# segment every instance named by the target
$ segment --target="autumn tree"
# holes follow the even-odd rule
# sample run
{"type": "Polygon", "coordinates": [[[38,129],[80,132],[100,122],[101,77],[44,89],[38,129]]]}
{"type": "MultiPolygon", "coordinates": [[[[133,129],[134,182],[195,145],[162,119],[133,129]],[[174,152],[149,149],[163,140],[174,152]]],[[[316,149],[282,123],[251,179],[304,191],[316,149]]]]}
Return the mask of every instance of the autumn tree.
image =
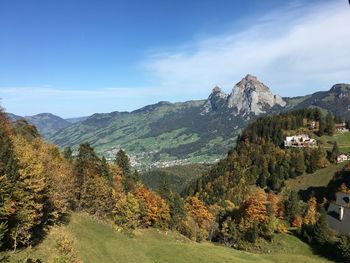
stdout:
{"type": "Polygon", "coordinates": [[[303,220],[303,224],[308,225],[313,225],[316,223],[317,219],[317,201],[315,197],[314,196],[310,198],[308,202],[307,207],[303,220]]]}
{"type": "Polygon", "coordinates": [[[197,196],[187,198],[185,205],[186,212],[187,214],[187,218],[185,223],[187,228],[189,228],[190,232],[190,238],[195,240],[200,241],[208,238],[215,226],[214,224],[214,216],[208,209],[205,205],[197,196]]]}
{"type": "Polygon", "coordinates": [[[15,194],[16,185],[18,180],[19,175],[18,170],[18,161],[15,155],[12,142],[10,137],[13,133],[10,123],[2,109],[0,107],[0,246],[5,243],[9,240],[9,232],[14,225],[12,222],[9,222],[10,218],[14,218],[13,217],[15,213],[15,208],[14,208],[16,199],[15,194]]]}
{"type": "Polygon", "coordinates": [[[135,196],[138,201],[140,207],[141,215],[141,223],[143,227],[155,226],[163,228],[167,228],[170,218],[169,206],[166,202],[159,194],[154,193],[145,187],[141,185],[137,185],[134,192],[135,196]]]}
{"type": "Polygon", "coordinates": [[[129,193],[125,194],[122,192],[118,194],[117,203],[116,201],[115,207],[113,211],[116,224],[120,226],[125,230],[132,230],[136,228],[139,224],[140,214],[140,209],[139,204],[137,200],[133,194],[129,192],[129,193]]]}

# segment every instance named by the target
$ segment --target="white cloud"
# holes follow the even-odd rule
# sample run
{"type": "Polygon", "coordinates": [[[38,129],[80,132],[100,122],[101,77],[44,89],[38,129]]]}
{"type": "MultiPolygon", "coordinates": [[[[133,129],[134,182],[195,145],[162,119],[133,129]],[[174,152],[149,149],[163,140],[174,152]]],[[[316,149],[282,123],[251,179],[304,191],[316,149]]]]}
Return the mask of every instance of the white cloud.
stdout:
{"type": "Polygon", "coordinates": [[[328,89],[332,85],[338,82],[350,82],[350,32],[348,28],[350,24],[350,8],[347,1],[333,0],[318,5],[308,6],[296,4],[282,10],[278,10],[259,18],[251,18],[250,24],[244,29],[235,29],[234,32],[199,40],[191,44],[186,43],[182,47],[169,52],[160,51],[150,55],[142,65],[152,76],[154,82],[174,92],[196,91],[201,94],[205,93],[217,83],[226,89],[230,88],[246,74],[251,73],[271,87],[273,91],[285,96],[301,95],[323,89],[328,89]]]}

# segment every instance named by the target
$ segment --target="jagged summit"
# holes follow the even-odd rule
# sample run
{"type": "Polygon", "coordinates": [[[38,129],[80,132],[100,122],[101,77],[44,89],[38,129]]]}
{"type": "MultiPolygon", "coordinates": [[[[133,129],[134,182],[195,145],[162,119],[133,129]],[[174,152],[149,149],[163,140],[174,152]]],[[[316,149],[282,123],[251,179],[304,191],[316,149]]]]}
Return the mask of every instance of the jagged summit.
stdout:
{"type": "Polygon", "coordinates": [[[331,89],[330,88],[330,92],[335,93],[342,93],[346,92],[349,93],[350,91],[350,84],[340,83],[338,84],[333,85],[331,89]]]}
{"type": "Polygon", "coordinates": [[[268,87],[261,82],[254,75],[247,74],[243,79],[234,86],[232,92],[229,94],[224,93],[219,87],[215,87],[203,107],[203,114],[220,109],[230,109],[233,115],[242,115],[244,116],[252,114],[258,115],[266,112],[273,107],[276,106],[284,107],[286,103],[281,97],[272,93],[268,87]]]}

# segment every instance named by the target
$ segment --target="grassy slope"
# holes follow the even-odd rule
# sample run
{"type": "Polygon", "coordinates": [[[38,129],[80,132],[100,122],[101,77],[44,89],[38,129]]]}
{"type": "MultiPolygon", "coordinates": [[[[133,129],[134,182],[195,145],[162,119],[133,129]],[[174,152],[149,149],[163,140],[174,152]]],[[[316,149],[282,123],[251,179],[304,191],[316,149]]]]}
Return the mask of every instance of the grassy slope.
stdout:
{"type": "MultiPolygon", "coordinates": [[[[71,221],[67,226],[62,226],[61,229],[69,233],[75,240],[75,246],[78,253],[83,262],[121,262],[125,263],[130,262],[184,262],[188,263],[195,262],[247,262],[311,262],[330,262],[325,259],[314,255],[309,247],[295,237],[290,235],[278,235],[276,239],[276,244],[271,245],[271,254],[254,254],[223,247],[208,243],[196,243],[189,240],[178,234],[171,232],[165,233],[154,229],[142,230],[138,231],[135,237],[131,238],[124,235],[113,230],[111,226],[100,223],[88,216],[83,214],[73,214],[71,221]]],[[[33,258],[40,258],[45,262],[50,262],[57,254],[55,247],[55,242],[51,232],[44,241],[40,245],[35,248],[26,250],[15,254],[10,253],[9,262],[22,262],[23,258],[29,255],[33,258]]]]}
{"type": "Polygon", "coordinates": [[[193,180],[201,176],[209,170],[210,166],[203,164],[190,164],[188,165],[174,166],[163,168],[157,168],[141,173],[140,177],[142,182],[148,187],[155,190],[159,188],[159,184],[162,175],[167,175],[168,181],[172,190],[179,193],[193,180]]]}
{"type": "Polygon", "coordinates": [[[291,179],[286,182],[286,187],[290,189],[299,190],[304,190],[310,187],[316,187],[327,186],[329,182],[333,177],[336,172],[342,168],[345,164],[346,163],[341,163],[339,164],[331,164],[327,167],[323,169],[321,169],[312,174],[305,174],[294,179],[291,179]]]}
{"type": "MultiPolygon", "coordinates": [[[[335,142],[336,141],[338,145],[340,151],[343,152],[347,153],[350,152],[350,132],[345,132],[347,133],[337,133],[333,136],[322,136],[322,137],[326,143],[324,146],[327,150],[331,150],[333,146],[333,142],[335,142]]],[[[314,136],[312,136],[318,140],[320,140],[320,137],[314,136]]]]}

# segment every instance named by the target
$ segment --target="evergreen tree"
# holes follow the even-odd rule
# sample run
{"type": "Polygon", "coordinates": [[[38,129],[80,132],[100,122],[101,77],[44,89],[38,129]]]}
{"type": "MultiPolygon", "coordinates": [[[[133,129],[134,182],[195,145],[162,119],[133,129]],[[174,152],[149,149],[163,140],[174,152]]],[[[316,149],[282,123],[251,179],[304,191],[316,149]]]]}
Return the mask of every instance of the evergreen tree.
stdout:
{"type": "Polygon", "coordinates": [[[295,172],[299,175],[303,174],[305,171],[305,160],[303,151],[298,151],[297,155],[296,153],[295,162],[295,172]]]}
{"type": "Polygon", "coordinates": [[[73,160],[73,156],[72,155],[73,153],[71,147],[65,147],[63,153],[64,158],[70,162],[74,161],[73,160]]]}
{"type": "Polygon", "coordinates": [[[129,176],[131,172],[131,167],[129,158],[125,152],[121,149],[120,149],[117,154],[114,162],[118,165],[122,172],[122,176],[125,177],[129,176]]]}
{"type": "Polygon", "coordinates": [[[334,120],[331,113],[328,113],[326,117],[325,124],[325,131],[329,136],[333,136],[335,132],[335,125],[334,120]]]}
{"type": "Polygon", "coordinates": [[[319,212],[319,216],[316,223],[314,227],[314,235],[313,240],[317,243],[321,245],[323,245],[329,241],[331,236],[332,236],[331,231],[328,225],[327,216],[325,209],[322,207],[319,212]]]}
{"type": "Polygon", "coordinates": [[[170,218],[171,216],[170,222],[170,226],[174,229],[178,229],[178,228],[186,217],[186,213],[183,200],[178,193],[174,193],[176,194],[173,194],[169,204],[170,212],[170,218]]]}
{"type": "Polygon", "coordinates": [[[337,162],[337,158],[339,154],[339,148],[337,142],[335,142],[334,141],[333,146],[330,156],[330,160],[332,163],[336,163],[337,162]]]}
{"type": "Polygon", "coordinates": [[[81,193],[83,185],[86,180],[87,176],[92,176],[98,174],[100,169],[100,161],[96,154],[94,150],[89,143],[84,143],[79,145],[78,154],[74,165],[75,187],[75,191],[78,207],[80,207],[81,193]]]}
{"type": "Polygon", "coordinates": [[[135,187],[136,183],[139,179],[139,175],[136,169],[133,173],[131,170],[130,160],[125,151],[121,150],[119,150],[117,154],[114,162],[118,165],[121,170],[123,181],[123,185],[125,193],[126,192],[133,190],[135,187]]]}
{"type": "Polygon", "coordinates": [[[162,198],[165,199],[168,203],[171,199],[171,191],[170,186],[167,175],[166,173],[162,173],[160,177],[159,187],[158,191],[162,198]]]}
{"type": "Polygon", "coordinates": [[[299,197],[297,192],[293,190],[293,191],[290,192],[287,199],[285,203],[285,217],[287,221],[291,224],[296,216],[300,215],[300,210],[299,197]]]}
{"type": "Polygon", "coordinates": [[[112,179],[112,175],[110,171],[109,165],[105,157],[103,156],[101,160],[100,168],[100,172],[101,176],[102,176],[110,183],[112,183],[113,177],[112,179]]]}

